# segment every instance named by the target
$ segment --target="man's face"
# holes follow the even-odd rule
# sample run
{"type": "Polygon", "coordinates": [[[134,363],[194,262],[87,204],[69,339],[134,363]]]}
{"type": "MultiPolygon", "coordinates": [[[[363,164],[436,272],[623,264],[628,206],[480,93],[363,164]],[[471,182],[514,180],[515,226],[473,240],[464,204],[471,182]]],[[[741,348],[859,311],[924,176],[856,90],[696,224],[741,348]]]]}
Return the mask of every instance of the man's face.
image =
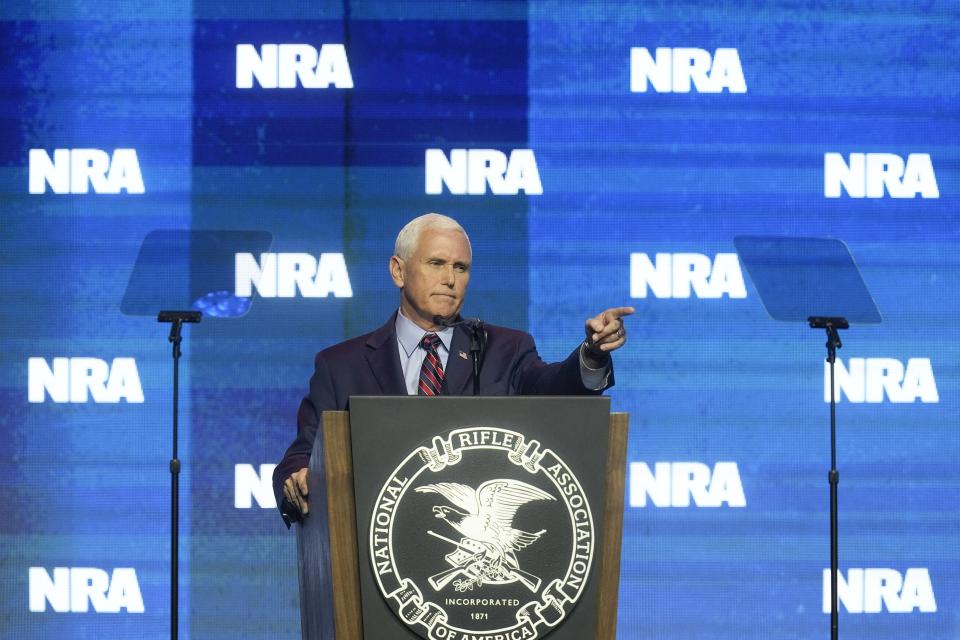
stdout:
{"type": "Polygon", "coordinates": [[[436,329],[432,318],[438,315],[449,319],[458,313],[463,304],[470,273],[471,258],[470,247],[463,233],[452,230],[428,229],[421,232],[416,250],[406,261],[394,256],[390,260],[390,269],[394,282],[401,290],[401,309],[404,315],[423,328],[429,330],[436,329]]]}

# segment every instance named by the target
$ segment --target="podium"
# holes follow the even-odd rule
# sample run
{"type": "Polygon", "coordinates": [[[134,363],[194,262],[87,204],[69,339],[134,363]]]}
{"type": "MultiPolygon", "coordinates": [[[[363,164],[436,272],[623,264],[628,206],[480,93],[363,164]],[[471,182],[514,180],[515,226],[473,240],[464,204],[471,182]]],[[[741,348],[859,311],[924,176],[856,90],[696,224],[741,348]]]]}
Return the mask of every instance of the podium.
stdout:
{"type": "Polygon", "coordinates": [[[297,528],[302,638],[312,640],[363,640],[433,638],[549,637],[554,640],[614,639],[616,629],[628,422],[627,414],[609,412],[609,397],[418,397],[351,397],[350,412],[325,412],[310,463],[309,486],[312,516],[297,528]]]}

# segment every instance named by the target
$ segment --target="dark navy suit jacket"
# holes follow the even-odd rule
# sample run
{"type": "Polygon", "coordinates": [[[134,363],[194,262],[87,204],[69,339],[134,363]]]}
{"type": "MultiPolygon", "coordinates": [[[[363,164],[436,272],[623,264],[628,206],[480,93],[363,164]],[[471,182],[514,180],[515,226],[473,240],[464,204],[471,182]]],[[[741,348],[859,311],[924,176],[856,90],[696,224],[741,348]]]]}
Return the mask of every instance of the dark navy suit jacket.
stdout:
{"type": "MultiPolygon", "coordinates": [[[[396,338],[395,314],[377,330],[330,347],[315,356],[315,372],[310,381],[309,394],[302,400],[298,414],[298,434],[274,472],[273,483],[278,505],[287,522],[298,517],[299,513],[284,501],[282,483],[292,473],[308,465],[323,410],[347,410],[350,395],[407,395],[396,338]]],[[[586,389],[582,382],[578,347],[562,362],[545,364],[538,355],[533,338],[528,333],[486,324],[487,336],[480,374],[480,395],[585,395],[603,393],[586,389]]],[[[470,339],[466,328],[456,327],[446,367],[442,393],[448,395],[474,395],[472,361],[459,355],[469,353],[470,339]]],[[[612,364],[606,389],[613,386],[612,364]]]]}

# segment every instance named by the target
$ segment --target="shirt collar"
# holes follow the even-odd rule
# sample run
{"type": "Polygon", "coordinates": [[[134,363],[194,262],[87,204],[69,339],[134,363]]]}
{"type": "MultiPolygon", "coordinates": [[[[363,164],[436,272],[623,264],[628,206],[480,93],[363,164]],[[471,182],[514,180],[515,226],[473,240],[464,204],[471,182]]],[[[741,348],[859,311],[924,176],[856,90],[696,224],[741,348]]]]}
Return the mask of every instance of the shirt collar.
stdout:
{"type": "MultiPolygon", "coordinates": [[[[420,343],[424,335],[431,332],[426,331],[404,316],[402,311],[398,311],[395,327],[397,338],[407,357],[409,358],[420,343]]],[[[436,333],[441,340],[444,347],[449,354],[454,331],[454,327],[447,327],[432,333],[436,333]]]]}

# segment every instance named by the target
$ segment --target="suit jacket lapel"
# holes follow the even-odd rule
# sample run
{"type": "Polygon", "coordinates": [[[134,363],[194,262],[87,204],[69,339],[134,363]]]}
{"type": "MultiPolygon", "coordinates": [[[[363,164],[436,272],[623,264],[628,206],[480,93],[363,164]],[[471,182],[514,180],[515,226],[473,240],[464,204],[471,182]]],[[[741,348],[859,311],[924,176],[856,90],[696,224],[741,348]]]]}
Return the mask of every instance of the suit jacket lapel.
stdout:
{"type": "Polygon", "coordinates": [[[473,369],[472,360],[469,352],[470,340],[466,330],[461,327],[455,327],[445,373],[444,386],[448,395],[472,395],[472,379],[473,369]],[[460,355],[465,353],[466,359],[460,355]],[[468,382],[470,384],[468,393],[468,382]]]}
{"type": "Polygon", "coordinates": [[[390,318],[387,323],[374,332],[366,342],[367,349],[365,356],[373,375],[379,384],[381,392],[385,395],[406,395],[407,393],[400,362],[395,330],[396,312],[390,318]]]}

